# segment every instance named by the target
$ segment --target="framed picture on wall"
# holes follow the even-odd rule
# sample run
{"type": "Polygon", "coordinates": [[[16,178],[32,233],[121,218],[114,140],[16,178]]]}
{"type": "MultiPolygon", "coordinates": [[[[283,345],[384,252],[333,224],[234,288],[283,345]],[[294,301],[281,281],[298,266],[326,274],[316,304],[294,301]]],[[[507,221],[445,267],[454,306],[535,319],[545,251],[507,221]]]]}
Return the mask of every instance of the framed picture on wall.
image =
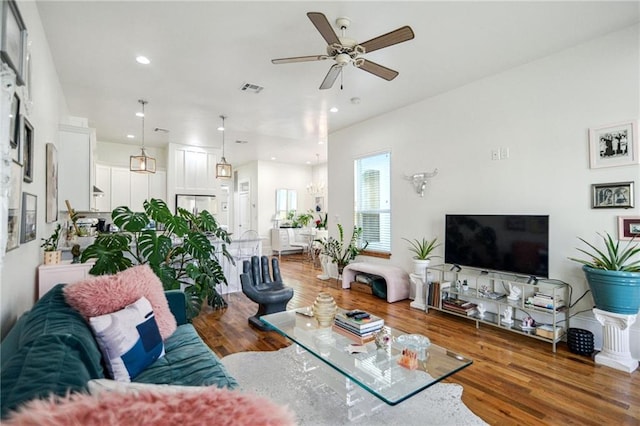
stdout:
{"type": "Polygon", "coordinates": [[[22,139],[21,143],[22,147],[23,173],[23,181],[29,183],[33,181],[33,155],[34,133],[33,127],[29,121],[23,115],[22,120],[22,139]]]}
{"type": "Polygon", "coordinates": [[[0,4],[1,33],[0,48],[0,55],[4,61],[12,68],[16,75],[16,81],[19,86],[24,85],[24,77],[26,57],[27,30],[15,0],[6,0],[0,4]]]}
{"type": "Polygon", "coordinates": [[[618,216],[618,240],[630,240],[635,237],[640,241],[640,216],[618,216]]]}
{"type": "Polygon", "coordinates": [[[19,122],[20,100],[18,96],[14,93],[11,104],[10,108],[10,112],[9,119],[10,117],[9,128],[9,135],[10,145],[11,149],[19,149],[19,122]]]}
{"type": "Polygon", "coordinates": [[[21,223],[20,244],[34,240],[36,238],[37,226],[37,196],[29,193],[23,192],[22,197],[22,210],[21,223]]]}
{"type": "Polygon", "coordinates": [[[46,222],[48,223],[57,221],[58,216],[58,170],[57,150],[54,144],[48,142],[46,145],[46,222]]]}
{"type": "Polygon", "coordinates": [[[640,164],[638,148],[637,121],[629,121],[620,123],[589,129],[590,167],[595,168],[640,164]]]}
{"type": "Polygon", "coordinates": [[[634,208],[634,182],[630,182],[606,183],[592,185],[592,208],[634,208]]]}
{"type": "Polygon", "coordinates": [[[11,167],[10,186],[9,190],[8,209],[7,243],[6,248],[7,251],[17,248],[19,245],[20,238],[21,200],[22,166],[18,163],[11,161],[11,167]]]}

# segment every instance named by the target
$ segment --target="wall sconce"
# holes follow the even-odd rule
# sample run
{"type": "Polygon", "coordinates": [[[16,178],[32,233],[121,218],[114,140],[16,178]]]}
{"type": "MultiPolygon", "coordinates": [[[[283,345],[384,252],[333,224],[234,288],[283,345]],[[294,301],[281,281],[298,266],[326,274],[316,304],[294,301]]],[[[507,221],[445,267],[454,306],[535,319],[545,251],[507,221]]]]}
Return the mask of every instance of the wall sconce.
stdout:
{"type": "Polygon", "coordinates": [[[423,198],[429,179],[434,177],[438,174],[438,169],[434,169],[434,171],[430,173],[428,172],[417,173],[412,175],[405,175],[404,178],[412,183],[417,193],[423,198]]]}

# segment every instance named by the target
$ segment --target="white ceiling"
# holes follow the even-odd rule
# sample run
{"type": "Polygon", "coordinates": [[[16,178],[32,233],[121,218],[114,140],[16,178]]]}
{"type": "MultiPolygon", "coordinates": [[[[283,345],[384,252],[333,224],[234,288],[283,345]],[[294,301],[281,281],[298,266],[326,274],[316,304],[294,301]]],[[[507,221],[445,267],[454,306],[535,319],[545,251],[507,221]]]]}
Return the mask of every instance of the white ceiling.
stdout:
{"type": "Polygon", "coordinates": [[[104,1],[38,1],[37,5],[71,115],[89,118],[89,125],[97,129],[98,140],[140,145],[141,121],[135,115],[140,97],[146,99],[145,145],[158,147],[169,142],[221,147],[220,114],[226,114],[226,158],[235,165],[257,159],[303,164],[326,161],[326,141],[332,132],[519,65],[639,22],[640,10],[639,2],[444,2],[348,1],[334,2],[158,1],[126,2],[104,1]],[[330,91],[317,89],[332,63],[327,61],[272,65],[271,58],[324,54],[326,44],[306,15],[308,11],[323,12],[333,25],[337,17],[347,16],[353,21],[346,35],[362,42],[407,24],[412,27],[416,39],[371,53],[365,57],[400,72],[391,83],[352,67],[346,68],[342,91],[338,80],[330,91]],[[260,95],[239,91],[244,82],[265,86],[260,95]],[[134,62],[137,55],[149,56],[152,64],[144,66],[134,62]],[[171,130],[167,135],[152,131],[156,127],[171,130]],[[349,101],[356,96],[362,100],[358,105],[349,101]],[[340,108],[336,114],[327,111],[333,106],[340,108]],[[126,134],[135,134],[138,139],[127,139],[126,134]],[[237,145],[236,139],[249,142],[237,145]]]}

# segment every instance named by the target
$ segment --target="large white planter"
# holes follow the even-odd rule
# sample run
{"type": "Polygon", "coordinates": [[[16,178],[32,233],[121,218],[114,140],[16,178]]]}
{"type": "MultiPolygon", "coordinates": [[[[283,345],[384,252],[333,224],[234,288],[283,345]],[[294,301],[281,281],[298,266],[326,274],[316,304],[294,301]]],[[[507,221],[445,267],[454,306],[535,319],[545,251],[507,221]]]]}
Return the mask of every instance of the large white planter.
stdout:
{"type": "Polygon", "coordinates": [[[413,273],[421,277],[422,277],[423,282],[426,282],[426,269],[431,261],[427,260],[413,258],[412,260],[414,265],[414,271],[413,273]]]}

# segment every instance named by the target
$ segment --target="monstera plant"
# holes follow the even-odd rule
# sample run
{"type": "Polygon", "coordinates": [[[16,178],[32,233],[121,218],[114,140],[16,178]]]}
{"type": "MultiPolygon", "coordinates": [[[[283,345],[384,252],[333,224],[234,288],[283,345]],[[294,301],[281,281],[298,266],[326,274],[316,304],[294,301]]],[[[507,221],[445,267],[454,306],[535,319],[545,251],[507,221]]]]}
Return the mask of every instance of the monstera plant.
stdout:
{"type": "Polygon", "coordinates": [[[226,307],[226,303],[215,287],[221,283],[227,284],[221,263],[221,255],[234,264],[232,255],[226,250],[231,241],[228,233],[220,227],[214,217],[206,209],[196,215],[179,207],[176,214],[172,214],[165,202],[156,198],[144,201],[144,212],[134,212],[123,205],[112,210],[112,222],[120,229],[120,233],[100,234],[94,242],[83,251],[81,259],[83,263],[95,258],[95,264],[90,270],[91,275],[113,274],[138,264],[148,264],[161,281],[165,290],[184,288],[190,302],[189,307],[191,316],[197,314],[205,301],[214,308],[226,307]],[[219,250],[210,240],[219,239],[219,250]],[[153,221],[156,225],[156,230],[148,227],[153,221]]]}

